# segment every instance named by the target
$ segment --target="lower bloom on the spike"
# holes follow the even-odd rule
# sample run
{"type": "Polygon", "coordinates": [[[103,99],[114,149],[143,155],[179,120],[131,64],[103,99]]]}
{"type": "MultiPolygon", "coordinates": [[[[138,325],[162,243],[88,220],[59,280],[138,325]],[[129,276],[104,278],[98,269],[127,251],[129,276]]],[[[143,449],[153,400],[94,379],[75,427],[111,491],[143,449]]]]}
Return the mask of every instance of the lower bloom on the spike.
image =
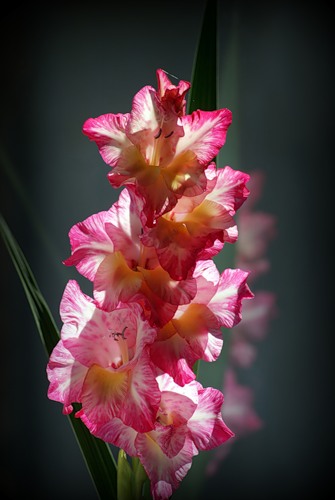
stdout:
{"type": "Polygon", "coordinates": [[[189,304],[179,306],[173,318],[158,331],[157,338],[150,347],[150,356],[154,363],[162,370],[170,374],[178,384],[182,385],[194,379],[195,375],[192,369],[195,362],[200,359],[211,362],[217,359],[221,351],[223,343],[221,327],[231,328],[240,322],[241,318],[242,299],[251,299],[253,295],[247,284],[248,272],[237,269],[227,269],[220,275],[213,261],[198,261],[193,275],[197,284],[197,294],[189,304]]]}
{"type": "Polygon", "coordinates": [[[123,449],[131,456],[138,456],[150,480],[151,486],[151,492],[154,500],[167,500],[177,488],[191,467],[193,458],[201,450],[208,450],[221,445],[235,434],[224,423],[221,413],[223,401],[223,396],[221,392],[212,388],[203,388],[200,383],[194,381],[182,387],[174,383],[171,377],[166,374],[160,374],[157,379],[161,393],[161,401],[156,416],[155,428],[149,432],[139,432],[123,423],[120,419],[115,418],[98,429],[96,435],[105,441],[113,444],[123,449]]]}
{"type": "Polygon", "coordinates": [[[138,431],[145,432],[153,429],[160,400],[160,393],[148,352],[148,345],[154,341],[156,330],[150,326],[148,322],[142,319],[142,310],[138,304],[125,304],[109,312],[99,309],[89,297],[82,293],[77,282],[71,280],[68,284],[64,292],[60,308],[60,312],[63,323],[60,340],[52,352],[47,368],[47,373],[50,383],[48,391],[48,398],[64,403],[63,413],[68,414],[73,410],[72,403],[81,403],[81,409],[75,414],[90,422],[90,432],[95,431],[115,417],[138,431]]]}

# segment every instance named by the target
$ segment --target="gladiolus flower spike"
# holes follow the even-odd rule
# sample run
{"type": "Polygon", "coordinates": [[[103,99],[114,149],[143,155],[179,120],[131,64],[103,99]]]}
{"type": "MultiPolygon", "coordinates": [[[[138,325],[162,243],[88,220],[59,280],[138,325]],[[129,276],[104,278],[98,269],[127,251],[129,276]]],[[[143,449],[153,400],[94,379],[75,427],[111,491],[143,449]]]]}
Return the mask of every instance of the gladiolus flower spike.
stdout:
{"type": "Polygon", "coordinates": [[[104,161],[109,166],[108,181],[115,188],[123,187],[118,200],[109,210],[90,215],[69,230],[71,254],[63,263],[73,267],[93,284],[93,298],[84,294],[75,280],[68,281],[60,305],[62,323],[61,338],[51,354],[47,367],[49,383],[48,398],[62,403],[64,415],[72,412],[74,403],[80,404],[75,416],[81,419],[93,435],[124,450],[128,454],[139,459],[149,478],[153,500],[169,499],[191,467],[193,457],[201,451],[220,446],[234,435],[222,419],[223,394],[215,388],[203,388],[192,369],[196,361],[214,362],[219,356],[223,346],[222,327],[231,328],[241,322],[242,300],[254,297],[247,283],[249,271],[227,268],[220,274],[213,259],[224,247],[237,241],[238,233],[234,216],[249,195],[247,174],[228,167],[219,170],[213,161],[226,139],[226,134],[232,118],[229,110],[186,112],[186,96],[191,84],[184,80],[173,86],[164,70],[157,69],[158,90],[146,85],[134,97],[131,112],[124,114],[107,114],[87,119],[82,132],[95,142],[104,161]]]}

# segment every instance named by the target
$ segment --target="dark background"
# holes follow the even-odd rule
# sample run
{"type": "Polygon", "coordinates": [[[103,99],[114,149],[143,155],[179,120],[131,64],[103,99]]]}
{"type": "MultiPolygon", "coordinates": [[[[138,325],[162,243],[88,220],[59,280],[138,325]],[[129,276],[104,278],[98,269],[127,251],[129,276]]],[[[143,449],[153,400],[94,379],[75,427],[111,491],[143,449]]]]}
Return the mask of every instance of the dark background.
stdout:
{"type": "MultiPolygon", "coordinates": [[[[219,161],[247,172],[260,168],[266,175],[266,188],[259,206],[278,218],[278,235],[269,248],[271,269],[260,285],[276,293],[279,312],[260,347],[257,360],[249,382],[255,385],[255,407],[265,424],[262,429],[236,442],[217,475],[195,491],[190,471],[175,498],[252,499],[305,497],[315,486],[320,497],[330,478],[333,450],[333,341],[331,263],[330,241],[333,229],[333,118],[334,114],[333,29],[329,3],[277,2],[220,2],[218,23],[220,31],[220,67],[219,106],[231,108],[234,120],[219,161]],[[237,67],[231,59],[231,36],[237,44],[237,67]]],[[[105,113],[129,112],[133,95],[147,83],[156,87],[156,68],[160,68],[189,81],[205,3],[180,2],[75,2],[5,9],[1,22],[1,210],[27,258],[59,327],[58,306],[67,280],[79,276],[60,262],[69,255],[68,231],[72,225],[95,212],[108,209],[118,196],[106,180],[107,169],[93,144],[80,132],[85,119],[105,113]]],[[[46,356],[18,276],[1,241],[1,331],[2,335],[1,390],[1,429],[2,457],[0,493],[3,498],[19,498],[22,491],[34,497],[95,499],[96,494],[70,426],[61,412],[61,405],[47,399],[46,356]]]]}

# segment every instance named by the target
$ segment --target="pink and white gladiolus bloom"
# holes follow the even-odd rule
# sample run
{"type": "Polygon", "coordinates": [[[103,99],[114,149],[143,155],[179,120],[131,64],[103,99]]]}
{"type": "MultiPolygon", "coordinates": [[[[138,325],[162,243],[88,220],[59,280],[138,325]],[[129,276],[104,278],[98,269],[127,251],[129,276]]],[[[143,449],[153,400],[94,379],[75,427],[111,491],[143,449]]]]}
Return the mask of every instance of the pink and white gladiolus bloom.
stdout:
{"type": "Polygon", "coordinates": [[[157,257],[162,267],[175,279],[186,279],[190,270],[193,270],[198,260],[210,259],[219,253],[225,242],[232,243],[236,242],[238,235],[236,223],[233,217],[236,212],[248,197],[249,191],[246,185],[249,179],[249,175],[239,171],[235,171],[227,165],[224,169],[217,169],[215,163],[211,163],[205,170],[207,181],[206,188],[203,193],[192,197],[182,196],[171,211],[158,218],[154,228],[146,228],[141,240],[145,245],[156,248],[157,257]]]}
{"type": "Polygon", "coordinates": [[[177,87],[172,85],[165,72],[159,69],[157,75],[159,86],[158,92],[151,86],[145,86],[134,96],[131,113],[122,114],[105,114],[95,118],[90,118],[84,123],[83,133],[96,143],[103,159],[112,169],[108,176],[111,185],[115,187],[128,186],[144,199],[144,212],[147,218],[147,226],[152,226],[157,218],[172,209],[181,196],[194,196],[203,192],[206,187],[206,177],[203,171],[214,158],[225,143],[227,130],[232,120],[231,113],[227,108],[214,111],[204,111],[198,110],[189,115],[185,115],[184,96],[190,86],[188,82],[181,81],[177,87]]]}
{"type": "Polygon", "coordinates": [[[198,262],[193,276],[196,280],[197,292],[195,297],[189,304],[179,306],[173,318],[162,328],[158,332],[157,338],[150,348],[151,359],[162,370],[171,375],[178,384],[182,385],[194,379],[195,375],[192,368],[197,360],[202,360],[210,362],[215,361],[221,353],[223,342],[221,327],[231,328],[239,323],[241,319],[242,300],[253,298],[253,294],[250,290],[247,283],[248,273],[237,269],[226,269],[221,275],[212,260],[198,262]]]}
{"type": "Polygon", "coordinates": [[[114,307],[120,302],[141,302],[152,320],[158,325],[163,325],[172,318],[179,304],[189,303],[196,293],[196,286],[195,279],[190,275],[188,279],[175,281],[159,263],[155,248],[144,246],[141,241],[142,228],[141,213],[143,206],[142,201],[127,190],[122,190],[119,199],[109,210],[91,216],[72,227],[69,234],[72,254],[64,263],[68,265],[75,265],[79,272],[94,283],[94,297],[100,307],[107,309],[114,307]]]}
{"type": "Polygon", "coordinates": [[[92,432],[113,418],[118,417],[121,421],[139,431],[148,431],[154,428],[156,414],[160,401],[160,393],[148,352],[148,345],[154,341],[157,332],[142,317],[141,307],[137,304],[126,304],[109,312],[99,309],[91,298],[82,293],[76,281],[72,280],[67,284],[60,306],[60,312],[63,323],[60,340],[52,352],[47,369],[47,373],[50,383],[48,393],[49,398],[63,403],[63,412],[67,414],[73,411],[72,402],[82,403],[82,407],[76,416],[85,417],[90,423],[92,432]]]}
{"type": "Polygon", "coordinates": [[[161,400],[156,416],[155,428],[149,432],[139,432],[123,423],[120,419],[116,418],[105,424],[96,434],[100,438],[123,449],[131,456],[138,456],[146,471],[151,483],[151,492],[154,500],[161,500],[168,499],[177,488],[191,467],[193,457],[203,450],[209,450],[222,444],[235,435],[223,421],[221,411],[223,403],[223,394],[218,390],[211,388],[203,388],[199,382],[193,381],[181,387],[167,374],[159,374],[157,380],[161,394],[161,400]]]}

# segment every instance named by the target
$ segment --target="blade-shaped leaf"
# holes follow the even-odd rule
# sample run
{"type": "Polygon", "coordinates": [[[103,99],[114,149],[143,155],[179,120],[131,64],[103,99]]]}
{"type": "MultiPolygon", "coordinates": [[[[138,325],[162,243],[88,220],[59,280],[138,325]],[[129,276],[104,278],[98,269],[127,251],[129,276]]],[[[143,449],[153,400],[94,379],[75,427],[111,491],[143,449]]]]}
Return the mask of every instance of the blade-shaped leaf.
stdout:
{"type": "Polygon", "coordinates": [[[32,312],[43,344],[49,356],[52,350],[58,341],[59,337],[58,329],[49,309],[40,291],[31,269],[26,260],[21,249],[12,234],[2,215],[0,215],[0,230],[4,241],[20,279],[32,312]]]}
{"type": "Polygon", "coordinates": [[[217,0],[207,0],[205,8],[202,26],[193,64],[190,93],[188,103],[188,114],[197,109],[211,111],[217,109],[217,17],[217,0]]]}
{"type": "MultiPolygon", "coordinates": [[[[47,304],[40,290],[32,272],[21,249],[15,239],[2,215],[0,213],[0,232],[22,284],[44,346],[49,356],[59,339],[59,333],[56,324],[47,304]]],[[[85,461],[97,490],[98,494],[101,499],[112,500],[117,498],[116,491],[116,464],[110,448],[105,442],[92,436],[81,420],[76,418],[71,414],[69,419],[84,457],[85,461]]]]}
{"type": "MultiPolygon", "coordinates": [[[[195,54],[192,73],[190,94],[188,101],[188,114],[197,109],[208,111],[217,110],[217,0],[207,0],[205,8],[203,20],[197,48],[195,54]]],[[[194,374],[199,375],[200,362],[196,362],[193,368],[194,374]]]]}

